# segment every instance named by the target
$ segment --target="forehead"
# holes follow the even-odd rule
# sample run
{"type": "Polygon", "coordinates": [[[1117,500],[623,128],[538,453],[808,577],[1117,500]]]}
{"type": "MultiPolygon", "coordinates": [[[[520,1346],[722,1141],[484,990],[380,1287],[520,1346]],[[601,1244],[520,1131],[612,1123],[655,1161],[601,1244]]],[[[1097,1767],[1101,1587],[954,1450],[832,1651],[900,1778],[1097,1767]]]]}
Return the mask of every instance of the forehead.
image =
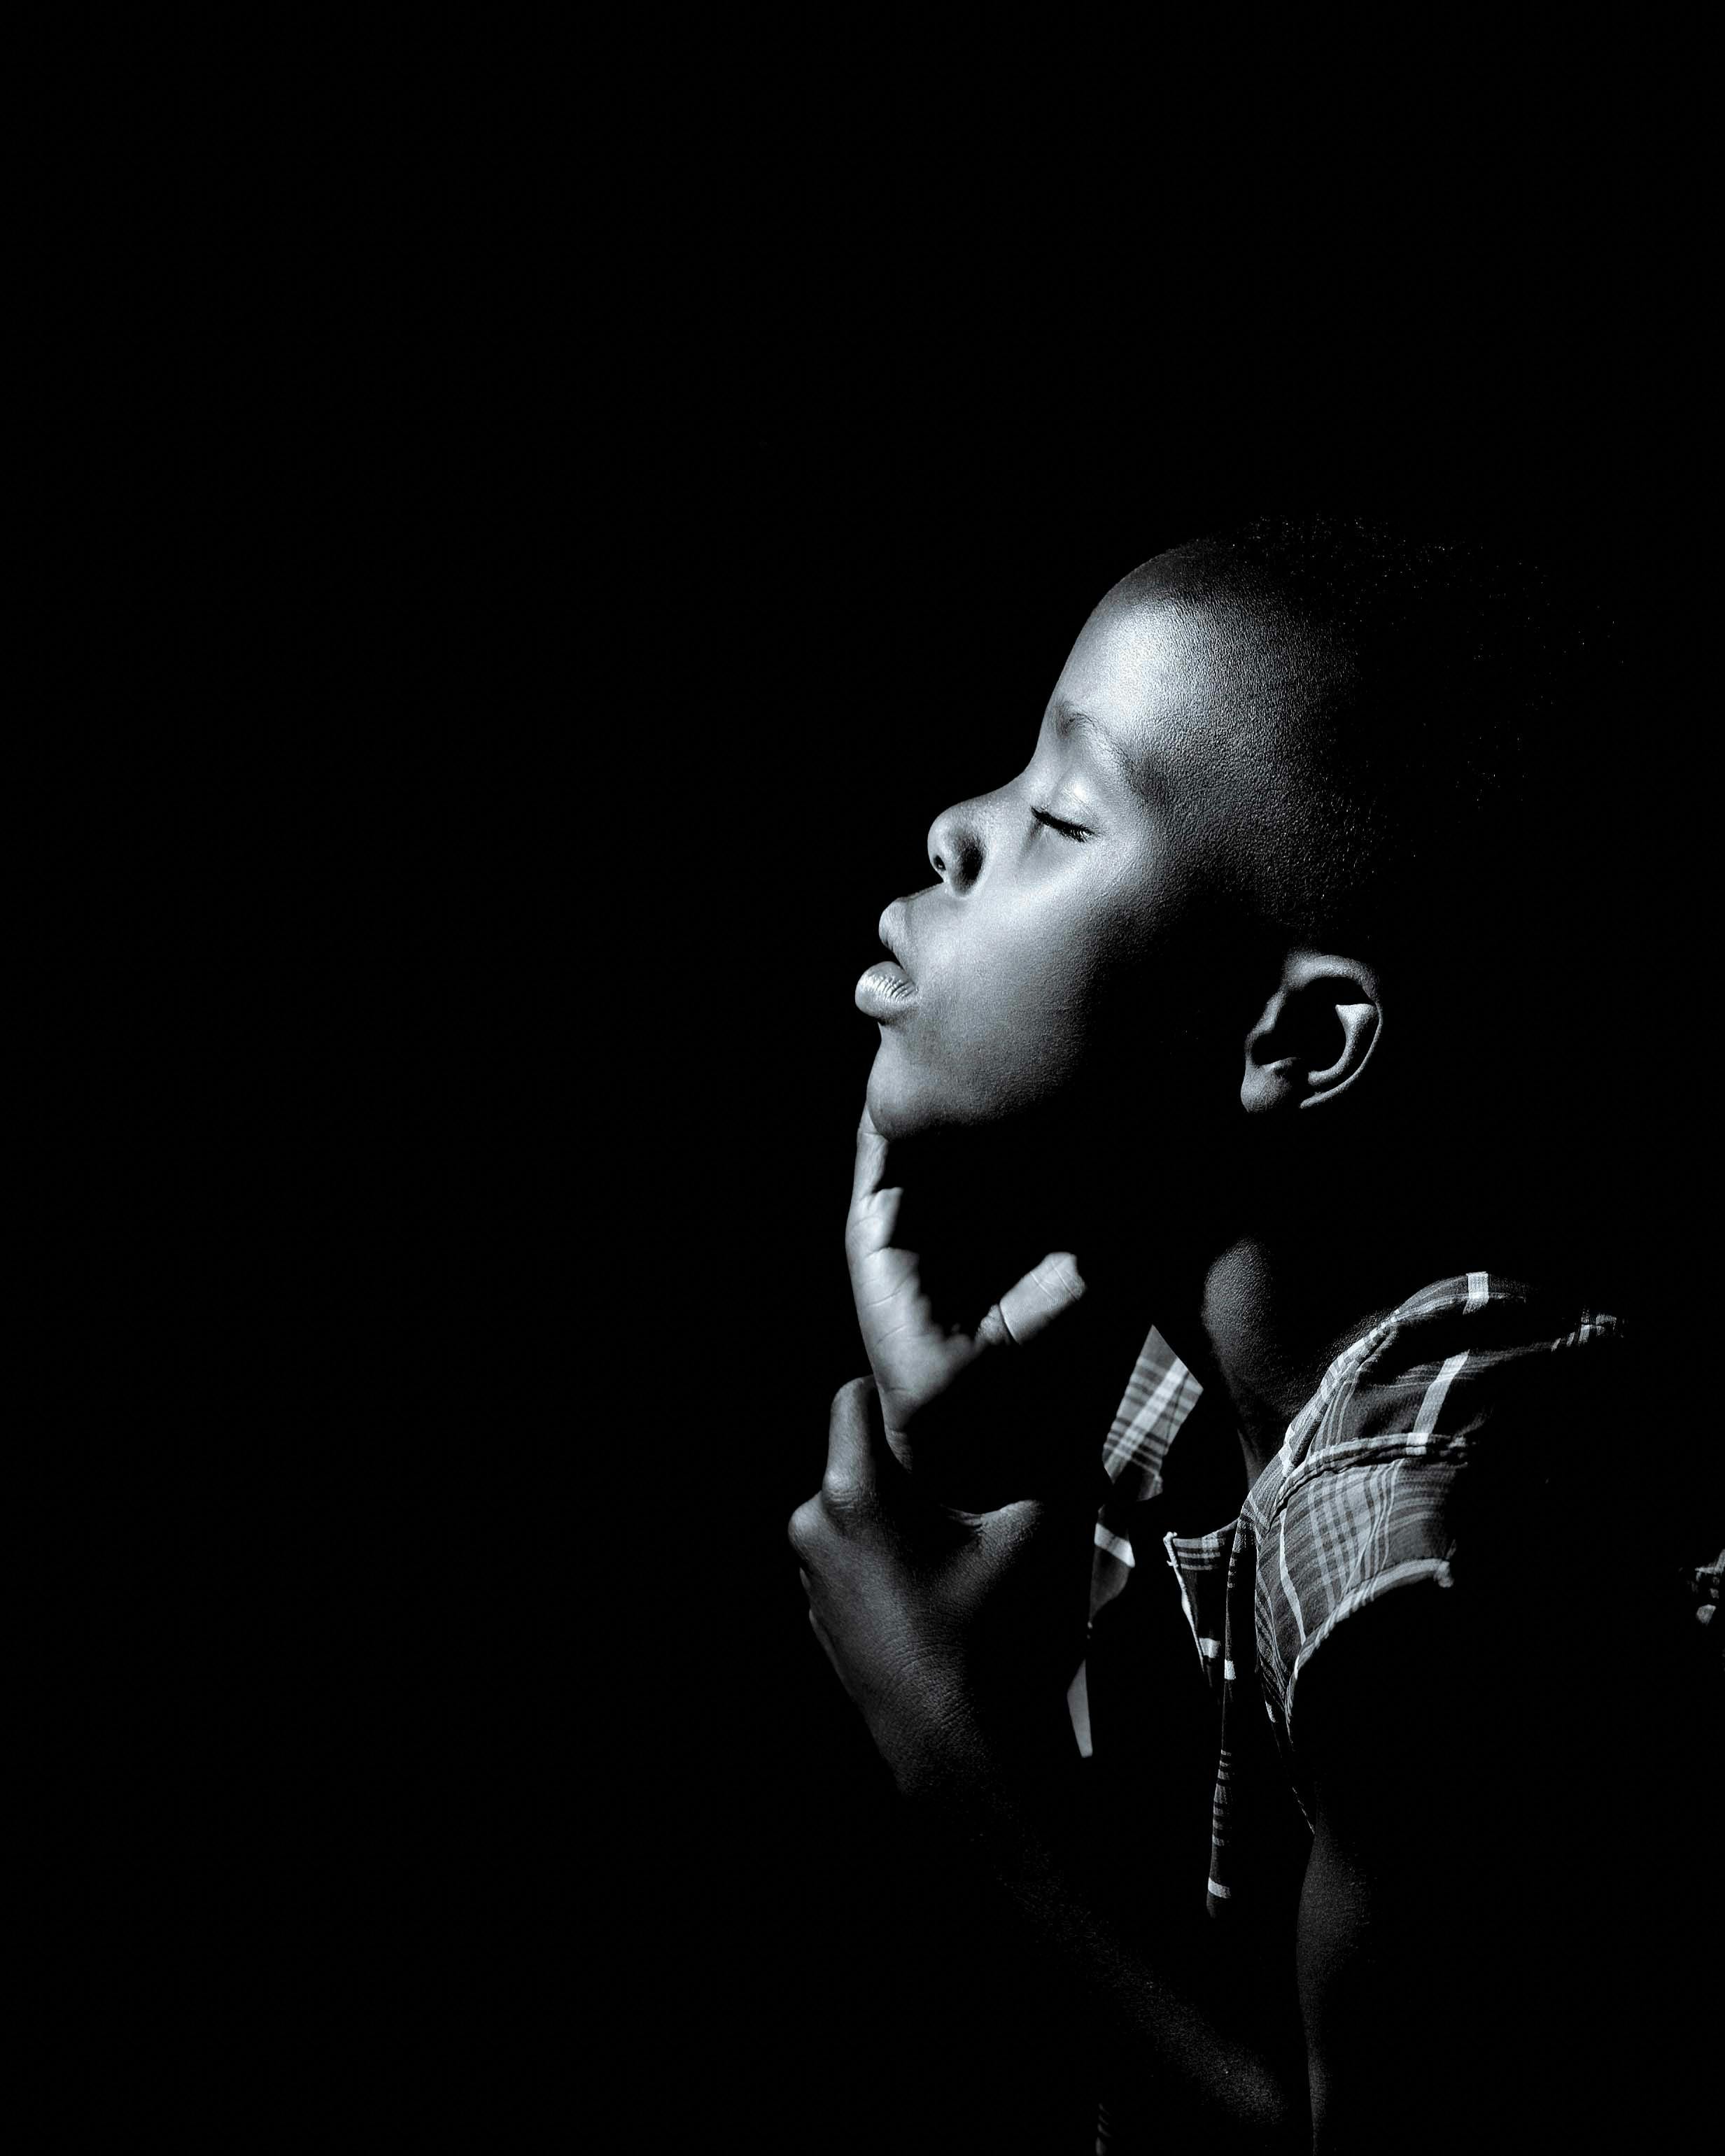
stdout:
{"type": "Polygon", "coordinates": [[[1082,711],[1105,732],[1132,769],[1152,785],[1182,773],[1214,783],[1219,773],[1243,761],[1252,766],[1289,754],[1311,711],[1338,669],[1313,628],[1275,608],[1231,598],[1198,600],[1170,593],[1157,584],[1152,563],[1111,591],[1086,624],[1055,686],[1050,708],[1082,711]]]}
{"type": "Polygon", "coordinates": [[[1056,684],[1050,708],[1081,711],[1096,724],[1134,768],[1147,775],[1158,767],[1183,762],[1214,722],[1221,685],[1215,626],[1204,609],[1122,586],[1106,598],[1085,625],[1056,684]]]}

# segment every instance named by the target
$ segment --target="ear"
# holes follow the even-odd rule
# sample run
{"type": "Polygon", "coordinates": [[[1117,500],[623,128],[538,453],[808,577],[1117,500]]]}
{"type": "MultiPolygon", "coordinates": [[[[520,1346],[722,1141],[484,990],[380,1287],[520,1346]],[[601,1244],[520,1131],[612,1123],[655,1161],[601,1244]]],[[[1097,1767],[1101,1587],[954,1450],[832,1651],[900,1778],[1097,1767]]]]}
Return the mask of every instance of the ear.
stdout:
{"type": "Polygon", "coordinates": [[[1248,1114],[1260,1115],[1320,1106],[1345,1091],[1360,1075],[1382,1034],[1381,1004],[1377,977],[1363,961],[1299,949],[1286,955],[1281,983],[1246,1039],[1240,1104],[1248,1114]]]}

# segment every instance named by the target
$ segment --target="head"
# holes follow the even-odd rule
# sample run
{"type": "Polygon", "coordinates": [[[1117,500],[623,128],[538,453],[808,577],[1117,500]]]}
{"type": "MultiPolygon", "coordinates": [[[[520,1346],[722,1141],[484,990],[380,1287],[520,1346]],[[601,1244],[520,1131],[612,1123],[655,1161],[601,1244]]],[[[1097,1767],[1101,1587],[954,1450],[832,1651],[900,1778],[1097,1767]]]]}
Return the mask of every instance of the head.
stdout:
{"type": "Polygon", "coordinates": [[[1270,520],[1158,557],[1112,588],[1083,628],[1044,711],[1029,761],[1014,778],[943,811],[928,833],[932,886],[886,909],[880,932],[915,987],[885,1004],[869,1105],[888,1136],[983,1128],[1021,1133],[1028,1158],[1058,1152],[1091,1188],[1189,1178],[1213,1208],[1332,1170],[1337,1152],[1415,1127],[1427,1103],[1445,1132],[1507,1127],[1538,1097],[1555,952],[1616,924],[1597,880],[1591,906],[1579,875],[1604,829],[1579,784],[1594,767],[1587,721],[1609,692],[1603,621],[1559,581],[1501,552],[1351,521],[1270,520]]]}

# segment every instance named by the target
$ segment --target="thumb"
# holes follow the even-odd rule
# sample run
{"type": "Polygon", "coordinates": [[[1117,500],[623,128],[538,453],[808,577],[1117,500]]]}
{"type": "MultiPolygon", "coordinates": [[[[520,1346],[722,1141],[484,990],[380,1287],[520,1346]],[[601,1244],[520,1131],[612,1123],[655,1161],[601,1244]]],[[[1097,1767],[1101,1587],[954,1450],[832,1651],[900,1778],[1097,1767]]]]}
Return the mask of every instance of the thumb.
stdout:
{"type": "Polygon", "coordinates": [[[859,1378],[850,1382],[835,1395],[829,1414],[828,1454],[822,1488],[829,1507],[855,1508],[875,1499],[884,1479],[903,1474],[888,1446],[878,1393],[872,1378],[859,1378]]]}

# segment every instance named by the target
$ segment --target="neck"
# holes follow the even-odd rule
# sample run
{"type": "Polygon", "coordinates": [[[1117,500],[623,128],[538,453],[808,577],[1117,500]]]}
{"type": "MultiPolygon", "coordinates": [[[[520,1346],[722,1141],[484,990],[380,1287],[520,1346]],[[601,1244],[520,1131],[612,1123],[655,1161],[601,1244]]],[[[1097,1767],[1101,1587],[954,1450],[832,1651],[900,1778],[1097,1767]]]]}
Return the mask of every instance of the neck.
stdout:
{"type": "Polygon", "coordinates": [[[1248,1478],[1255,1481],[1279,1447],[1287,1425],[1312,1396],[1331,1363],[1436,1272],[1414,1278],[1407,1265],[1373,1264],[1368,1276],[1307,1246],[1294,1253],[1255,1238],[1242,1238],[1213,1257],[1204,1275],[1192,1323],[1193,1364],[1204,1381],[1219,1387],[1233,1409],[1248,1478]]]}
{"type": "MultiPolygon", "coordinates": [[[[1421,1203],[1412,1207],[1389,1188],[1375,1190],[1345,1163],[1322,1163],[1297,1183],[1279,1181],[1268,1163],[1255,1163],[1233,1185],[1245,1197],[1230,1226],[1210,1240],[1166,1247],[1153,1306],[1157,1325],[1207,1387],[1219,1389],[1231,1407],[1249,1478],[1257,1479],[1336,1358],[1429,1282],[1480,1267],[1548,1286],[1559,1285],[1579,1254],[1553,1250],[1548,1234],[1529,1232],[1541,1214],[1520,1189],[1488,1190],[1465,1167],[1447,1178],[1435,1168],[1423,1180],[1421,1203]]],[[[1181,1218],[1178,1203],[1166,1209],[1171,1220],[1181,1218]]]]}

